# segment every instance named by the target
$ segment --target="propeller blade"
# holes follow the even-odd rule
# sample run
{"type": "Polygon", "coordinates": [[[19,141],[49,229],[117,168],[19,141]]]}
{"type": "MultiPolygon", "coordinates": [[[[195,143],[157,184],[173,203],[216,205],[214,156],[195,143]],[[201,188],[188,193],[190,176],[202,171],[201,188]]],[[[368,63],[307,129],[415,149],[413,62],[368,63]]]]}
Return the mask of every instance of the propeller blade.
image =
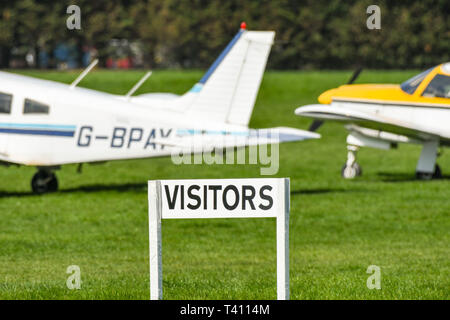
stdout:
{"type": "Polygon", "coordinates": [[[358,67],[354,72],[352,75],[352,77],[350,79],[347,83],[347,84],[351,84],[358,78],[360,74],[363,69],[362,67],[358,67]]]}
{"type": "MultiPolygon", "coordinates": [[[[324,123],[324,121],[322,120],[314,120],[310,126],[308,130],[312,132],[314,132],[318,130],[324,123]]],[[[347,83],[348,84],[352,84],[359,76],[363,69],[362,67],[358,67],[354,72],[351,77],[347,83]]]]}
{"type": "Polygon", "coordinates": [[[317,130],[323,125],[324,121],[322,120],[314,120],[312,124],[310,126],[308,130],[312,132],[315,132],[317,130]]]}

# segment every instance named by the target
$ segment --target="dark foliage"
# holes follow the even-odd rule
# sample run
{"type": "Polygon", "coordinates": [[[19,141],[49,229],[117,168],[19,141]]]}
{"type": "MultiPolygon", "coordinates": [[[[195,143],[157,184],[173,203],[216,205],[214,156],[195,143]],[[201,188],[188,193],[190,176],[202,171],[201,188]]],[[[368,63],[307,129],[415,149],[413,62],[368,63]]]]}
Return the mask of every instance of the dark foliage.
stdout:
{"type": "Polygon", "coordinates": [[[157,0],[124,0],[120,1],[92,0],[49,1],[41,0],[20,0],[16,1],[1,1],[0,6],[0,61],[5,65],[11,48],[25,45],[39,49],[51,47],[61,40],[73,42],[80,46],[86,44],[96,46],[102,59],[106,54],[106,43],[113,38],[140,39],[145,49],[145,63],[151,67],[205,67],[214,59],[238,29],[241,21],[246,21],[251,30],[275,30],[277,34],[269,64],[272,69],[301,69],[322,68],[333,69],[350,68],[360,65],[371,68],[421,68],[449,61],[450,37],[449,22],[450,4],[448,0],[395,1],[391,0],[345,0],[245,0],[157,0]],[[66,29],[66,7],[71,4],[79,5],[82,13],[82,30],[74,31],[66,29]],[[366,9],[371,3],[381,7],[381,30],[369,30],[366,26],[367,14],[366,9]]]}

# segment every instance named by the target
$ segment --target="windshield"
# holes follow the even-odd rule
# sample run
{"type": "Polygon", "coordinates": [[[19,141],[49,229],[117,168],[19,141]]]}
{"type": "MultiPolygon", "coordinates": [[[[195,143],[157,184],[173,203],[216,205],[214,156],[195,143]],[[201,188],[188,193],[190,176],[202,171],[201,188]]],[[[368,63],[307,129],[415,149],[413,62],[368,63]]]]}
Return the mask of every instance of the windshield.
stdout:
{"type": "Polygon", "coordinates": [[[450,77],[445,75],[439,74],[437,74],[429,84],[428,86],[422,95],[425,97],[431,97],[450,98],[450,77]]]}
{"type": "Polygon", "coordinates": [[[413,94],[416,89],[420,84],[425,77],[426,77],[428,73],[434,69],[435,68],[431,68],[417,75],[401,84],[401,89],[405,92],[409,94],[413,94]]]}

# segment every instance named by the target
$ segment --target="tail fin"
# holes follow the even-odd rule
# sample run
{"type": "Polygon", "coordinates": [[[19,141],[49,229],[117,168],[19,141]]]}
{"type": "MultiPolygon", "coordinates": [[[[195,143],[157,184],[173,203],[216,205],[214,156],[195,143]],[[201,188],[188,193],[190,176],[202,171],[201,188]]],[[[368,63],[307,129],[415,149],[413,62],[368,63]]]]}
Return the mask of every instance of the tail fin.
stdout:
{"type": "Polygon", "coordinates": [[[227,46],[198,83],[185,95],[190,95],[186,109],[187,114],[205,117],[210,120],[240,125],[248,125],[263,75],[270,50],[275,35],[274,31],[248,31],[241,29],[227,46]]]}

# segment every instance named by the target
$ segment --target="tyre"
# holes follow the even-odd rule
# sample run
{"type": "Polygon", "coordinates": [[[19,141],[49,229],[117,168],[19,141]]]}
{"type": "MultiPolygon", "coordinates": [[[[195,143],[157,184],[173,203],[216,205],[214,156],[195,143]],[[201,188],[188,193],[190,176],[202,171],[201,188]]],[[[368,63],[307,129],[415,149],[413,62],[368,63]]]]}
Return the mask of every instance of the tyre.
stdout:
{"type": "Polygon", "coordinates": [[[442,178],[442,173],[439,165],[436,164],[435,169],[433,173],[425,172],[416,172],[416,178],[422,180],[427,180],[438,179],[442,178]]]}
{"type": "Polygon", "coordinates": [[[43,171],[38,171],[33,177],[31,182],[31,186],[34,193],[38,194],[42,194],[44,193],[57,191],[58,187],[58,181],[55,174],[51,172],[43,171]]]}
{"type": "Polygon", "coordinates": [[[353,179],[358,176],[362,175],[362,170],[359,164],[355,162],[352,166],[349,166],[346,164],[342,167],[341,174],[342,177],[346,179],[353,179]]]}
{"type": "Polygon", "coordinates": [[[442,174],[440,166],[436,164],[434,173],[433,174],[433,179],[440,179],[442,178],[442,174]]]}

